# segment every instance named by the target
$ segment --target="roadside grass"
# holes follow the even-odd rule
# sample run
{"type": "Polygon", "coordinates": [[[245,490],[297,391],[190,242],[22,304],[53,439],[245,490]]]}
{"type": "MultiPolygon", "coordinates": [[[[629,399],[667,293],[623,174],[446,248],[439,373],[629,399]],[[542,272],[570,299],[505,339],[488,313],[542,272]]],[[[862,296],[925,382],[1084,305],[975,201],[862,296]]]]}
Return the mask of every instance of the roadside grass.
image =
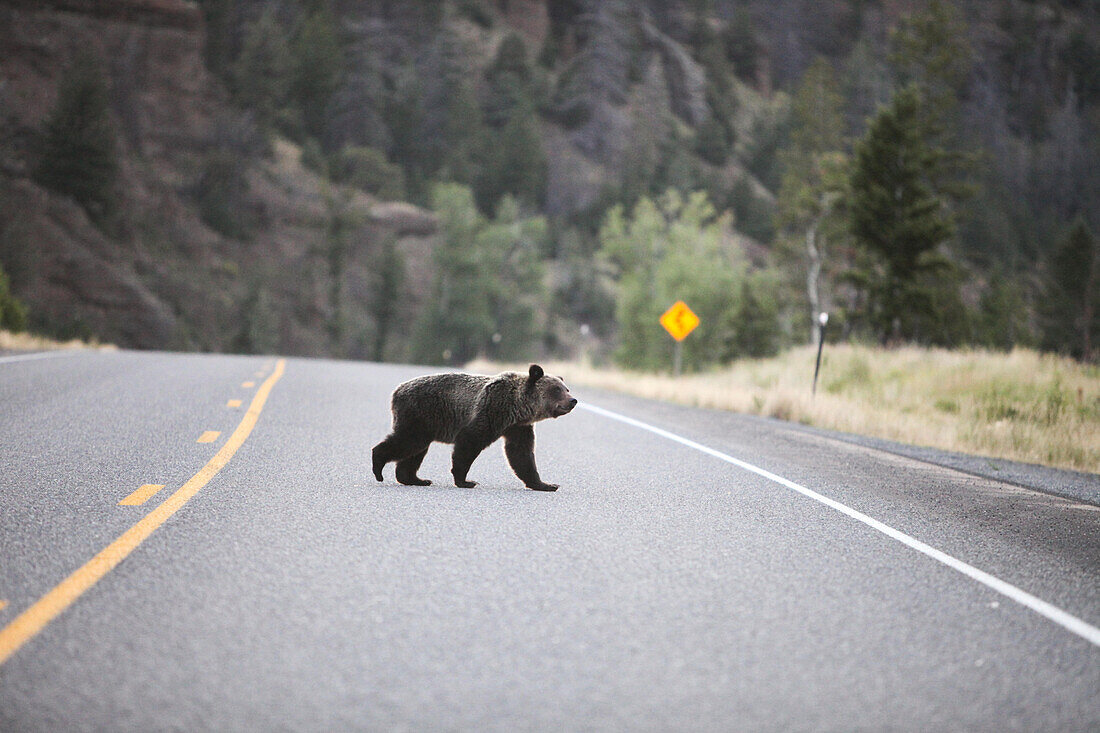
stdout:
{"type": "MultiPolygon", "coordinates": [[[[1028,350],[1001,353],[976,350],[954,351],[913,347],[885,349],[859,345],[826,345],[815,397],[811,395],[815,348],[799,346],[771,359],[740,360],[724,368],[675,378],[667,374],[642,373],[570,362],[544,363],[550,373],[563,375],[567,382],[694,406],[767,416],[814,426],[959,452],[1100,473],[1100,367],[1028,350]]],[[[495,372],[503,368],[526,369],[526,365],[503,366],[481,361],[468,365],[472,371],[495,372]]]]}
{"type": "Polygon", "coordinates": [[[86,342],[78,339],[63,342],[25,332],[15,333],[5,330],[0,330],[0,351],[31,351],[73,349],[115,350],[117,347],[111,344],[102,344],[97,341],[86,342]]]}

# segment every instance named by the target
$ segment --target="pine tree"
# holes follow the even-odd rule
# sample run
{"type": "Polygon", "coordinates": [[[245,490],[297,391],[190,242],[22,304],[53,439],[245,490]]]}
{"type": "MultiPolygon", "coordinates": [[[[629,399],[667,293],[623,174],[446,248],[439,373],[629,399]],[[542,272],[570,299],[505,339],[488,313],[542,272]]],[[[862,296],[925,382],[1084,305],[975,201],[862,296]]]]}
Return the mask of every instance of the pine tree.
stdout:
{"type": "Polygon", "coordinates": [[[477,100],[473,85],[469,80],[459,80],[448,96],[446,106],[447,114],[443,132],[443,156],[440,174],[441,179],[471,185],[478,178],[480,151],[479,146],[485,134],[482,112],[477,100]]]}
{"type": "Polygon", "coordinates": [[[979,303],[977,341],[988,348],[1004,351],[1011,351],[1014,347],[1031,345],[1032,337],[1027,324],[1028,311],[1020,283],[1001,271],[996,271],[991,277],[979,303]]]}
{"type": "Polygon", "coordinates": [[[444,239],[434,250],[435,280],[414,334],[411,357],[417,362],[435,364],[461,364],[473,359],[491,338],[494,322],[490,309],[489,290],[493,285],[492,278],[485,277],[484,259],[478,243],[478,232],[485,226],[485,219],[477,210],[471,189],[458,183],[437,184],[431,193],[432,207],[440,221],[444,239]]]}
{"type": "Polygon", "coordinates": [[[486,129],[482,142],[482,151],[479,157],[480,167],[474,185],[478,206],[484,214],[493,212],[504,195],[512,195],[526,206],[537,208],[542,202],[545,181],[546,159],[542,149],[536,113],[528,107],[514,112],[505,126],[498,133],[486,129]]]}
{"type": "Polygon", "coordinates": [[[405,281],[405,261],[397,247],[396,239],[388,235],[381,243],[378,251],[372,261],[372,286],[368,292],[366,306],[374,321],[373,350],[370,358],[376,361],[384,361],[391,334],[399,324],[396,319],[405,281]]]}
{"type": "Polygon", "coordinates": [[[919,276],[942,266],[943,260],[934,256],[936,248],[953,236],[955,228],[943,195],[935,187],[942,159],[942,151],[928,146],[923,137],[920,107],[922,99],[917,87],[910,85],[897,92],[889,105],[881,109],[856,147],[850,183],[851,226],[853,235],[881,264],[881,272],[872,278],[873,322],[882,341],[916,338],[913,316],[927,312],[930,300],[918,284],[919,276]]]}
{"type": "Polygon", "coordinates": [[[505,196],[498,206],[495,217],[478,233],[478,244],[487,267],[496,274],[492,287],[488,291],[490,310],[494,320],[494,330],[486,349],[488,357],[498,360],[523,360],[544,329],[544,315],[549,299],[544,284],[544,269],[540,254],[548,234],[546,222],[542,217],[523,218],[518,204],[511,196],[505,196]]]}
{"type": "Polygon", "coordinates": [[[740,6],[727,26],[722,36],[725,55],[732,65],[737,76],[750,83],[754,83],[757,70],[759,49],[751,17],[748,11],[744,6],[740,6]]]}
{"type": "Polygon", "coordinates": [[[957,99],[966,86],[973,61],[973,51],[967,39],[967,29],[959,11],[953,4],[939,0],[931,0],[921,12],[904,17],[891,37],[891,51],[889,60],[901,85],[918,84],[925,99],[924,111],[928,114],[941,117],[952,115],[957,107],[957,99]]]}
{"type": "Polygon", "coordinates": [[[292,61],[290,46],[285,33],[273,9],[268,8],[248,30],[241,53],[232,70],[232,89],[235,101],[255,114],[257,123],[266,133],[272,130],[278,113],[285,105],[291,81],[292,61]]]}
{"type": "Polygon", "coordinates": [[[1048,263],[1039,312],[1041,327],[1041,345],[1044,349],[1068,354],[1076,358],[1091,361],[1096,359],[1097,344],[1100,339],[1100,276],[1097,271],[1100,267],[1096,240],[1083,218],[1078,218],[1048,263]]]}
{"type": "Polygon", "coordinates": [[[530,85],[532,72],[527,60],[526,47],[521,37],[515,33],[510,33],[501,43],[494,61],[486,71],[487,93],[485,104],[485,121],[491,126],[498,129],[504,127],[517,112],[532,105],[530,85]]]}
{"type": "Polygon", "coordinates": [[[963,145],[956,134],[961,124],[959,101],[965,94],[974,60],[974,52],[967,38],[968,30],[959,10],[951,3],[940,0],[931,0],[923,10],[904,17],[891,37],[891,50],[889,59],[900,89],[911,85],[918,90],[921,100],[918,111],[923,137],[928,145],[938,149],[939,160],[932,174],[934,185],[954,200],[961,201],[975,195],[976,187],[970,179],[980,160],[980,156],[972,147],[963,145]]]}
{"type": "Polygon", "coordinates": [[[306,18],[292,45],[293,65],[290,89],[292,96],[299,107],[305,133],[319,139],[323,139],[330,100],[337,88],[344,61],[343,50],[338,34],[336,21],[330,9],[326,3],[306,18]]]}
{"type": "Polygon", "coordinates": [[[61,80],[56,104],[46,121],[41,141],[40,156],[34,175],[36,181],[55,192],[72,197],[85,209],[93,220],[101,221],[113,211],[116,200],[114,188],[118,173],[118,165],[115,130],[108,112],[108,89],[99,62],[89,54],[81,54],[61,80]]]}
{"type": "Polygon", "coordinates": [[[25,330],[27,326],[27,310],[24,304],[11,293],[8,276],[1,266],[0,269],[0,329],[6,330],[17,333],[25,330]]]}
{"type": "Polygon", "coordinates": [[[734,326],[733,353],[728,356],[737,357],[760,358],[774,356],[778,351],[778,306],[761,279],[747,277],[742,280],[740,304],[734,326]]]}

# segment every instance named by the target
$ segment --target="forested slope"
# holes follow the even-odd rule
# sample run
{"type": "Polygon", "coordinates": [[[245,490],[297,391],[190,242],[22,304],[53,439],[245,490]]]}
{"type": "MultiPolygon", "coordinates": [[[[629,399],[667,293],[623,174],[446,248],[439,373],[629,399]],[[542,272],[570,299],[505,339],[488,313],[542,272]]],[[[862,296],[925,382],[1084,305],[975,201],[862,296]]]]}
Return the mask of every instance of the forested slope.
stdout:
{"type": "Polygon", "coordinates": [[[0,261],[39,331],[89,332],[127,345],[326,354],[435,362],[587,353],[637,366],[664,366],[669,346],[655,319],[681,297],[700,313],[704,323],[686,344],[686,367],[764,353],[812,338],[813,312],[828,310],[833,338],[1009,348],[1029,344],[1094,359],[1100,334],[1095,235],[1100,198],[1096,133],[1100,118],[1100,9],[1096,2],[987,2],[530,0],[347,1],[169,0],[14,2],[0,2],[3,148],[0,261]],[[76,129],[100,152],[74,168],[58,131],[76,129]]]}

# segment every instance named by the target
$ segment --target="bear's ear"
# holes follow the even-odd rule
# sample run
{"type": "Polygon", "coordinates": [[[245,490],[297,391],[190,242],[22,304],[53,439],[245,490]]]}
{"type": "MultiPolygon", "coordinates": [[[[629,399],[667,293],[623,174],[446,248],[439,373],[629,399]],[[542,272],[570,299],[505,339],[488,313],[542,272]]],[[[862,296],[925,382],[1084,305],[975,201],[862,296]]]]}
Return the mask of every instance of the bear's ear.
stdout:
{"type": "Polygon", "coordinates": [[[537,381],[544,376],[544,370],[539,364],[532,364],[529,369],[529,376],[527,382],[527,389],[533,389],[537,381]]]}

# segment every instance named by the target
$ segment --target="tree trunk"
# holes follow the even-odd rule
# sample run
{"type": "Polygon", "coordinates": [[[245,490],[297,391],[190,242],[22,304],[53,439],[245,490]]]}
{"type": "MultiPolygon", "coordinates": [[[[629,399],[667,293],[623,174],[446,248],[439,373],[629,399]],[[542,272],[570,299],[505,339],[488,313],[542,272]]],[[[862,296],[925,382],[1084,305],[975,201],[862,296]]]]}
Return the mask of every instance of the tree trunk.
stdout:
{"type": "Polygon", "coordinates": [[[821,310],[821,305],[819,291],[819,279],[822,266],[821,254],[816,242],[820,219],[814,221],[806,233],[806,246],[809,262],[806,284],[807,294],[811,312],[812,343],[816,346],[820,342],[822,330],[818,317],[821,310]]]}

